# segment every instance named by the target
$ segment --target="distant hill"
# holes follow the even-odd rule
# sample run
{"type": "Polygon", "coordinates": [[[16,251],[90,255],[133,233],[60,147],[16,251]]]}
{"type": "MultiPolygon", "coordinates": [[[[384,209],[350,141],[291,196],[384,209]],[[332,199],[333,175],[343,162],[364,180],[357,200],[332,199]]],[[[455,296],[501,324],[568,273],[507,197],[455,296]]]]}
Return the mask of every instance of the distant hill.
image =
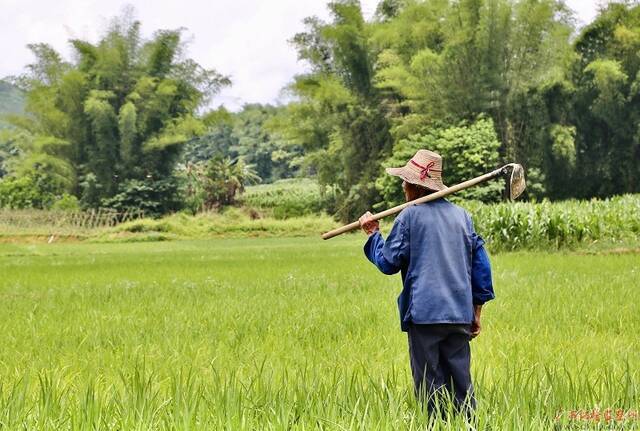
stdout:
{"type": "Polygon", "coordinates": [[[3,117],[8,114],[19,114],[23,112],[24,108],[24,97],[22,92],[16,87],[3,80],[0,80],[0,127],[5,126],[6,122],[3,117]]]}

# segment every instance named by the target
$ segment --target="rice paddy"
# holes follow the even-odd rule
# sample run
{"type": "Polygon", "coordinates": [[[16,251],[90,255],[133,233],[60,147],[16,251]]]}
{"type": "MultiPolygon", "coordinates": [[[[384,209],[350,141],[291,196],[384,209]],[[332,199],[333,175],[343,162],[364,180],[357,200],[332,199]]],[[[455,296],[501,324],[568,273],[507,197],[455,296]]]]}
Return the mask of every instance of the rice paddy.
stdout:
{"type": "Polygon", "coordinates": [[[483,333],[472,342],[472,369],[478,402],[476,422],[467,426],[461,417],[431,422],[413,398],[406,334],[400,332],[395,300],[400,288],[400,278],[381,275],[362,255],[363,236],[349,236],[325,242],[315,238],[232,239],[120,244],[58,244],[26,245],[0,244],[0,429],[60,430],[204,430],[358,430],[479,429],[485,430],[580,429],[640,429],[640,255],[525,252],[492,255],[496,296],[483,310],[483,333]]]}

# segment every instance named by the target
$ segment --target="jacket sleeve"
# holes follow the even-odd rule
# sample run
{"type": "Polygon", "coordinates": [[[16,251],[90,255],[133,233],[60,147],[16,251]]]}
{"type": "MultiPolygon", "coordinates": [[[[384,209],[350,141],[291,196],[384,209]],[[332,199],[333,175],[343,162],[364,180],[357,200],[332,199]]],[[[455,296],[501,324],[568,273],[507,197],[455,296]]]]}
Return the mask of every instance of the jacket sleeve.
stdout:
{"type": "Polygon", "coordinates": [[[469,223],[471,224],[472,236],[472,269],[471,280],[473,305],[481,305],[495,298],[493,287],[491,269],[489,258],[484,246],[485,242],[475,231],[469,216],[469,223]]]}
{"type": "Polygon", "coordinates": [[[365,256],[383,273],[389,275],[397,273],[405,265],[408,258],[408,240],[404,223],[399,217],[394,223],[392,229],[387,238],[386,243],[379,231],[370,235],[364,247],[365,256]]]}

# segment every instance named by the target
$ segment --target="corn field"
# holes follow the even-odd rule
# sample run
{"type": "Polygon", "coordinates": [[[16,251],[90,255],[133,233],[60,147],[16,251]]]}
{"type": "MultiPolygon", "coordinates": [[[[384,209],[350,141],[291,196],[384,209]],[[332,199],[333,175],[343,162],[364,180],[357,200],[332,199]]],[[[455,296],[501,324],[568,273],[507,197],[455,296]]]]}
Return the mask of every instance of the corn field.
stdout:
{"type": "Polygon", "coordinates": [[[637,240],[640,235],[640,195],[624,195],[604,200],[549,202],[532,203],[514,202],[486,205],[475,203],[460,203],[472,213],[476,231],[496,250],[505,250],[572,247],[578,244],[600,241],[613,242],[627,240],[637,240]]]}

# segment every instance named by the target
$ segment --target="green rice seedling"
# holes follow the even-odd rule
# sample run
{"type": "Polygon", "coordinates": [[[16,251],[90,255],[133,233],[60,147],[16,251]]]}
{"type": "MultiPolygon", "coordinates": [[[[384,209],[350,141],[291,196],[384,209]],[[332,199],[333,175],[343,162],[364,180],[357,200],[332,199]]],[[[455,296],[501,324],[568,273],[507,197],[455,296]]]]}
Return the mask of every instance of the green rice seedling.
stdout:
{"type": "MultiPolygon", "coordinates": [[[[10,430],[257,430],[466,430],[639,429],[640,373],[638,255],[525,252],[493,254],[492,258],[497,299],[485,307],[483,333],[472,341],[472,371],[479,408],[472,423],[443,406],[445,419],[430,417],[413,396],[406,335],[400,332],[395,300],[400,288],[400,278],[380,276],[362,255],[363,237],[345,236],[325,243],[315,238],[227,239],[152,243],[0,245],[0,329],[0,428],[10,430]],[[604,421],[608,410],[615,419],[604,421]]],[[[536,209],[515,218],[527,220],[536,209]]]]}

